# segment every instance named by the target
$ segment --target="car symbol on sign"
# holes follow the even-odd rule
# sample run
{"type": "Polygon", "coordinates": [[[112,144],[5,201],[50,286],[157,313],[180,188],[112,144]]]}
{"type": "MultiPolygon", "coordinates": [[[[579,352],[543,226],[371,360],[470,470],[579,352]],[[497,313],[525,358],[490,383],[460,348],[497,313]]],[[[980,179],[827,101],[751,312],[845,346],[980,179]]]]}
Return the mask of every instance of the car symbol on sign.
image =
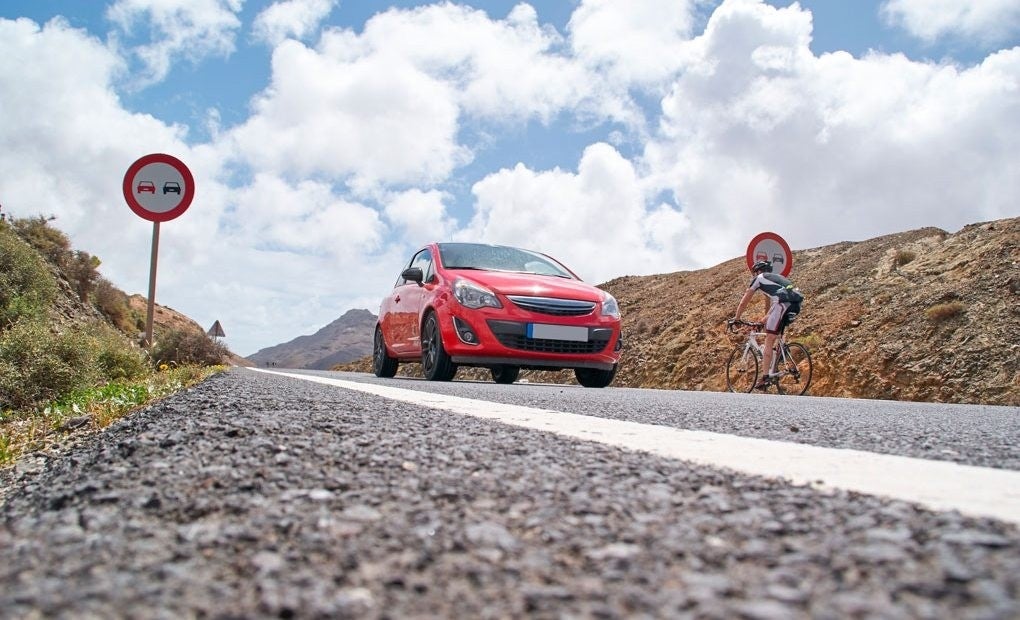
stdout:
{"type": "Polygon", "coordinates": [[[170,181],[164,183],[162,190],[164,195],[171,192],[181,194],[181,189],[179,183],[174,181],[170,181]]]}
{"type": "Polygon", "coordinates": [[[155,194],[155,186],[153,182],[149,181],[140,181],[137,187],[138,194],[147,192],[150,193],[155,194]]]}
{"type": "Polygon", "coordinates": [[[773,254],[773,258],[772,262],[775,263],[785,263],[784,256],[778,253],[773,254]]]}
{"type": "Polygon", "coordinates": [[[765,261],[769,260],[767,254],[760,252],[756,254],[755,258],[756,262],[765,261]]]}

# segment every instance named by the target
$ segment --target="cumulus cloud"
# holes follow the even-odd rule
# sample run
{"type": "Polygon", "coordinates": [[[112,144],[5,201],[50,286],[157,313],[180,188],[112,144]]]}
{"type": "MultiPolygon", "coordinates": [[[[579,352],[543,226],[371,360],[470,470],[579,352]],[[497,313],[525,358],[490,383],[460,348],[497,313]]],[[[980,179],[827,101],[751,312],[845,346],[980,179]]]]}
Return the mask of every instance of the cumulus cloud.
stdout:
{"type": "Polygon", "coordinates": [[[902,55],[873,54],[857,60],[845,52],[815,56],[809,51],[810,17],[796,5],[780,10],[754,1],[727,1],[715,11],[703,36],[692,42],[696,58],[664,101],[661,134],[645,149],[650,182],[672,191],[692,225],[686,242],[705,264],[739,254],[754,233],[775,228],[798,248],[934,225],[953,230],[966,223],[1015,215],[1016,170],[1020,164],[1020,49],[1001,51],[970,69],[910,61],[902,55]]]}
{"type": "Polygon", "coordinates": [[[304,40],[317,31],[321,23],[339,2],[339,0],[285,0],[271,5],[258,14],[253,23],[253,32],[257,38],[273,45],[278,44],[288,37],[304,40]]]}
{"type": "Polygon", "coordinates": [[[146,30],[140,37],[147,37],[152,42],[132,47],[132,53],[138,57],[145,67],[144,74],[134,76],[131,83],[135,88],[162,81],[168,74],[175,59],[180,56],[196,63],[211,55],[227,56],[234,51],[236,31],[241,26],[237,15],[241,10],[244,0],[116,0],[107,10],[107,18],[119,27],[122,33],[129,38],[135,37],[139,25],[146,30]]]}
{"type": "Polygon", "coordinates": [[[1020,4],[1013,0],[886,0],[881,9],[882,15],[889,23],[900,26],[914,36],[931,43],[941,37],[955,37],[976,40],[987,45],[999,44],[1020,35],[1020,4]]]}
{"type": "Polygon", "coordinates": [[[324,175],[338,179],[348,179],[352,186],[366,188],[381,183],[417,183],[429,186],[447,177],[455,167],[468,159],[456,140],[459,113],[449,86],[414,67],[402,58],[387,55],[346,60],[313,50],[291,39],[278,46],[274,52],[272,85],[254,101],[254,113],[244,124],[234,129],[228,138],[236,147],[235,153],[257,169],[284,175],[324,175]]]}
{"type": "Polygon", "coordinates": [[[350,261],[375,250],[382,240],[383,228],[376,211],[361,204],[350,202],[335,195],[329,184],[308,180],[292,184],[272,175],[258,174],[250,185],[233,191],[227,206],[237,215],[232,219],[238,227],[235,233],[245,239],[253,247],[260,251],[327,256],[343,261],[350,261]]]}
{"type": "Polygon", "coordinates": [[[477,202],[475,215],[467,227],[455,235],[460,239],[520,246],[553,254],[589,281],[598,282],[627,273],[647,273],[661,265],[665,256],[670,264],[674,262],[673,247],[659,244],[671,243],[687,223],[682,215],[666,206],[660,206],[651,212],[647,209],[642,185],[634,166],[610,145],[599,142],[586,149],[575,172],[560,170],[534,171],[519,163],[514,169],[497,171],[476,183],[472,190],[477,202]]]}
{"type": "Polygon", "coordinates": [[[402,232],[403,237],[409,247],[417,248],[429,242],[446,240],[456,228],[457,222],[447,214],[446,202],[449,198],[445,193],[435,190],[425,191],[413,189],[395,194],[386,198],[384,212],[393,229],[402,232]]]}
{"type": "Polygon", "coordinates": [[[625,2],[610,0],[584,0],[573,13],[567,27],[574,56],[586,64],[609,74],[613,80],[625,84],[654,85],[672,77],[681,64],[685,53],[684,42],[692,36],[695,0],[681,0],[665,3],[658,0],[632,0],[625,2]]]}

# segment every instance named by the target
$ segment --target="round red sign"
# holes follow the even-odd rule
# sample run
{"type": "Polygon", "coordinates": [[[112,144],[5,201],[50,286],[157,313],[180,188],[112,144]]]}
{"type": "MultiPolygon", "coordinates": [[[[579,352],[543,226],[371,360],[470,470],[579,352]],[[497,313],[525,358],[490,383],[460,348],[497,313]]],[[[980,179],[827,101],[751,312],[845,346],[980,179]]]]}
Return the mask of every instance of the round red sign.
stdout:
{"type": "Polygon", "coordinates": [[[748,246],[746,256],[746,262],[749,269],[758,261],[767,260],[773,264],[773,273],[778,273],[785,277],[789,275],[793,264],[793,256],[789,246],[785,240],[777,234],[772,232],[763,232],[754,237],[748,246]]]}
{"type": "Polygon", "coordinates": [[[133,163],[128,169],[123,181],[123,193],[128,205],[136,214],[144,219],[155,222],[163,222],[171,220],[183,214],[191,204],[195,190],[193,176],[185,164],[174,156],[158,153],[144,156],[133,163]]]}

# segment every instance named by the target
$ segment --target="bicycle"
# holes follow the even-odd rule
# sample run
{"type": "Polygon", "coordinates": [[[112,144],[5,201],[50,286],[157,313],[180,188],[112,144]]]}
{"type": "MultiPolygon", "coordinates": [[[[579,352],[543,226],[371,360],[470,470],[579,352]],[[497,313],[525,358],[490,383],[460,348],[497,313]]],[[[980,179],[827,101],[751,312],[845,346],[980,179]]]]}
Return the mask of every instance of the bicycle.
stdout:
{"type": "MultiPolygon", "coordinates": [[[[729,392],[752,392],[758,381],[765,346],[758,340],[767,335],[762,331],[764,323],[727,320],[728,331],[733,332],[742,327],[749,328],[747,339],[743,344],[737,346],[731,354],[726,365],[726,379],[729,392]]],[[[779,394],[803,395],[809,387],[812,376],[812,363],[808,349],[800,343],[786,343],[783,332],[777,336],[772,363],[771,376],[766,377],[766,389],[774,385],[779,394]]]]}

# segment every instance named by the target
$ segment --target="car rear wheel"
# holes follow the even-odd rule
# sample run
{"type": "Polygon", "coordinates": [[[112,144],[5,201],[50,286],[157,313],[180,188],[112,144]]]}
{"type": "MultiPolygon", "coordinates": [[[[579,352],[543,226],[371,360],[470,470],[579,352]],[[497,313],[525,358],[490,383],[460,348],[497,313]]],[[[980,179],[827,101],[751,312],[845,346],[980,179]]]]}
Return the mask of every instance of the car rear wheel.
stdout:
{"type": "Polygon", "coordinates": [[[517,380],[520,372],[520,367],[507,365],[502,365],[498,366],[495,366],[490,369],[493,381],[499,384],[512,384],[517,380]]]}
{"type": "Polygon", "coordinates": [[[453,362],[443,346],[438,320],[435,313],[429,313],[425,320],[422,332],[422,368],[424,377],[431,381],[448,381],[452,380],[458,368],[453,362]]]}
{"type": "Polygon", "coordinates": [[[377,326],[375,331],[373,355],[373,366],[374,374],[378,377],[389,378],[395,376],[398,365],[398,361],[388,355],[384,339],[381,328],[377,326]]]}
{"type": "Polygon", "coordinates": [[[618,366],[615,364],[611,370],[606,370],[587,368],[579,368],[575,369],[575,376],[579,384],[585,387],[594,388],[603,388],[609,385],[614,379],[618,366]]]}

